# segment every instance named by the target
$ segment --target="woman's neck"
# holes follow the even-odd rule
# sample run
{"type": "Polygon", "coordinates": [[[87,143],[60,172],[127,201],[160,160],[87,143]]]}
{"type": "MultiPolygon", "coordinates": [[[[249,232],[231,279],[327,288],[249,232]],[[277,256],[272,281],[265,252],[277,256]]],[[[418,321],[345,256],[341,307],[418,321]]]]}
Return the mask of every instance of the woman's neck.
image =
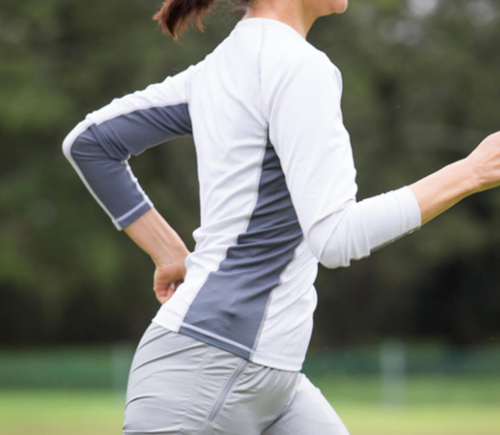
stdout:
{"type": "Polygon", "coordinates": [[[253,18],[267,18],[277,20],[289,25],[293,28],[301,35],[306,38],[309,31],[317,17],[309,11],[304,8],[301,1],[287,1],[285,6],[283,1],[261,1],[251,8],[250,7],[242,19],[253,18]]]}

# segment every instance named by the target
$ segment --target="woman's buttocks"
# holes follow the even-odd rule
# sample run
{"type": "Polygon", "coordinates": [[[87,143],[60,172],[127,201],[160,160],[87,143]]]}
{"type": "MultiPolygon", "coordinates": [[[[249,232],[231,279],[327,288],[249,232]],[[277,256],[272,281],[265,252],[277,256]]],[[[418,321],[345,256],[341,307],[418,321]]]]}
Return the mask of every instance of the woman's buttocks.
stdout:
{"type": "Polygon", "coordinates": [[[132,365],[129,382],[124,428],[124,435],[151,433],[172,434],[186,433],[190,434],[223,433],[253,435],[260,434],[277,419],[290,401],[299,378],[299,373],[276,370],[252,363],[238,356],[188,336],[176,333],[152,323],[144,335],[139,345],[132,365]]]}

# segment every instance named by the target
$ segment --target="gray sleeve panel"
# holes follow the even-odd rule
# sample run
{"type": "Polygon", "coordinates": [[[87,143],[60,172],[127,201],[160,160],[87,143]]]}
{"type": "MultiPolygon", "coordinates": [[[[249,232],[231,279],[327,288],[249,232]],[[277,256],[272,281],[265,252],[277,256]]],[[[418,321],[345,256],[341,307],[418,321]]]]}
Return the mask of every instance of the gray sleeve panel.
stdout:
{"type": "Polygon", "coordinates": [[[98,143],[94,134],[91,130],[87,130],[77,138],[71,149],[71,155],[95,195],[114,218],[121,228],[128,226],[152,207],[150,202],[138,187],[131,175],[127,162],[111,158],[98,143]]]}
{"type": "Polygon", "coordinates": [[[154,107],[125,114],[91,127],[99,143],[111,157],[120,160],[126,160],[130,154],[138,155],[147,149],[179,136],[192,134],[192,128],[188,105],[184,104],[162,107],[154,107]]]}
{"type": "Polygon", "coordinates": [[[117,225],[121,228],[128,226],[153,206],[143,191],[132,173],[127,161],[131,154],[138,155],[147,149],[176,137],[192,133],[191,121],[188,109],[188,105],[184,103],[178,105],[145,109],[118,116],[97,125],[93,124],[77,138],[71,147],[71,156],[89,187],[100,202],[114,219],[117,225]]]}

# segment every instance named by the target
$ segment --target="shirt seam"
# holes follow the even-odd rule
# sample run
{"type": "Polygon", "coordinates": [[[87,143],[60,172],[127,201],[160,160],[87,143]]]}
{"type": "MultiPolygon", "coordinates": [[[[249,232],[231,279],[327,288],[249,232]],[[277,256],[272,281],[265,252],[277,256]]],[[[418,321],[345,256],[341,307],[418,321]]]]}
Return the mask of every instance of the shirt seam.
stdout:
{"type": "Polygon", "coordinates": [[[258,74],[259,80],[260,102],[260,106],[261,112],[265,119],[267,124],[269,123],[268,118],[264,112],[263,92],[262,77],[263,79],[262,66],[262,59],[265,40],[265,26],[262,26],[262,31],[261,38],[262,38],[258,56],[258,74]]]}

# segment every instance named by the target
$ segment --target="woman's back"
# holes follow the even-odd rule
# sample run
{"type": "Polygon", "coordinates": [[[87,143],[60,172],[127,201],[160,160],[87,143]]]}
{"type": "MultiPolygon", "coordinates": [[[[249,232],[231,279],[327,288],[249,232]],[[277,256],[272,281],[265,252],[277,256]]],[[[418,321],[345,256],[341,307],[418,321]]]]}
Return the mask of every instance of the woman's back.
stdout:
{"type": "Polygon", "coordinates": [[[239,23],[230,35],[203,61],[185,72],[186,94],[198,158],[201,208],[201,227],[195,231],[196,249],[186,260],[187,276],[173,298],[163,306],[155,321],[163,326],[203,340],[261,364],[288,370],[300,370],[312,329],[312,314],[316,305],[316,296],[313,284],[317,269],[317,261],[304,238],[287,186],[279,158],[269,136],[269,112],[281,84],[293,70],[295,64],[324,55],[309,44],[293,29],[284,23],[267,19],[248,19],[239,23]]]}
{"type": "Polygon", "coordinates": [[[136,243],[160,252],[152,254],[160,259],[171,256],[168,247],[159,242],[167,231],[180,247],[182,263],[175,267],[177,276],[185,281],[175,292],[161,287],[163,305],[154,321],[167,329],[194,337],[262,365],[284,370],[300,370],[310,338],[316,295],[313,285],[319,260],[328,267],[348,266],[351,260],[368,256],[373,249],[420,226],[420,209],[410,189],[405,188],[356,204],[355,172],[349,136],[343,124],[340,102],[342,85],[339,71],[324,54],[313,47],[293,28],[282,22],[265,18],[250,18],[239,22],[229,37],[202,62],[143,91],[128,95],[91,114],[70,133],[64,143],[65,153],[90,190],[119,228],[130,228],[140,219],[140,228],[152,226],[147,232],[139,231],[136,243]],[[153,206],[133,175],[127,161],[131,154],[138,155],[146,149],[182,134],[193,134],[198,155],[201,208],[201,227],[195,231],[196,249],[184,262],[183,246],[155,211],[142,219],[153,206]]]}

